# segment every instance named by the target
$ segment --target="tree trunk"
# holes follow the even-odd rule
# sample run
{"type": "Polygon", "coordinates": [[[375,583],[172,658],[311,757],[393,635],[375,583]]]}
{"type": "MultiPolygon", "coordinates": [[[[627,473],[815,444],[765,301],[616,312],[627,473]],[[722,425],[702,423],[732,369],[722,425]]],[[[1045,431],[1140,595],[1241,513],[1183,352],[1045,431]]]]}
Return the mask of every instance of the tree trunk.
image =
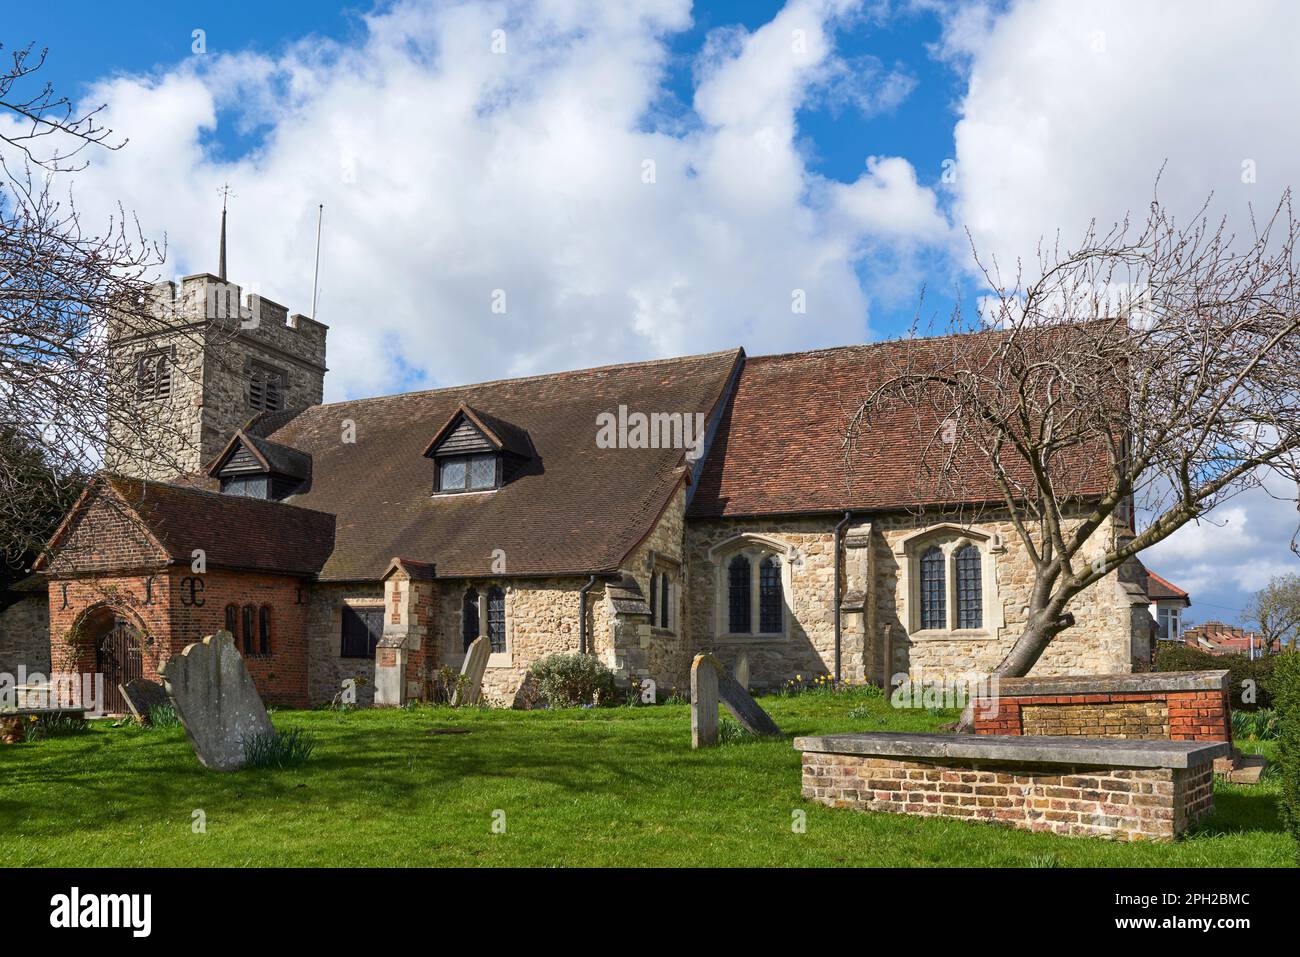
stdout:
{"type": "MultiPolygon", "coordinates": [[[[1063,630],[1062,626],[1047,623],[1038,616],[1031,616],[1031,620],[1004,659],[990,672],[990,677],[1020,677],[1026,675],[1038,661],[1052,639],[1063,630]]],[[[972,733],[974,729],[974,713],[975,699],[971,696],[954,731],[961,733],[972,733]]]]}

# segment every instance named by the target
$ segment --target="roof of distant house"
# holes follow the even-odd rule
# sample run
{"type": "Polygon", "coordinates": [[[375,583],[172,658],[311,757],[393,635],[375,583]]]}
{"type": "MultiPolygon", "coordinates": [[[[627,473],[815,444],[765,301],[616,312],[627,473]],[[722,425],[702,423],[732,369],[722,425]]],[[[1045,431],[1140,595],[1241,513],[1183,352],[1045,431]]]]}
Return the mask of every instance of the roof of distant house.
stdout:
{"type": "Polygon", "coordinates": [[[1153,600],[1185,599],[1189,606],[1191,602],[1188,592],[1174,585],[1164,578],[1147,568],[1148,583],[1147,592],[1148,599],[1153,600]]]}
{"type": "MultiPolygon", "coordinates": [[[[1248,653],[1252,647],[1257,651],[1264,650],[1265,640],[1258,632],[1248,631],[1241,627],[1214,620],[1188,628],[1183,635],[1184,643],[1215,653],[1248,653]]],[[[1280,650],[1280,642],[1274,640],[1269,650],[1275,651],[1280,650]]]]}

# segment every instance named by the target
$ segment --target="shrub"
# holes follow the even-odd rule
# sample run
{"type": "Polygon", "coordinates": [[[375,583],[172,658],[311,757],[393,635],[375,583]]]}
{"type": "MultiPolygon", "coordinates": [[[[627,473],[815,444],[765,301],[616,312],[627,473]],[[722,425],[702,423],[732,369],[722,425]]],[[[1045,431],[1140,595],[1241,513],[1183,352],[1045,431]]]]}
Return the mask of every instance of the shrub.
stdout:
{"type": "Polygon", "coordinates": [[[310,758],[315,746],[314,738],[308,733],[299,729],[282,733],[276,732],[254,734],[243,739],[243,747],[246,766],[257,768],[275,768],[280,769],[302,765],[310,758]]]}
{"type": "Polygon", "coordinates": [[[1280,717],[1278,740],[1279,769],[1282,780],[1281,817],[1297,844],[1297,861],[1300,862],[1300,652],[1293,651],[1278,656],[1275,672],[1275,690],[1280,717]]]}
{"type": "Polygon", "coordinates": [[[1163,671],[1229,670],[1229,689],[1232,708],[1248,711],[1273,707],[1272,676],[1278,656],[1267,656],[1253,660],[1244,655],[1215,655],[1180,644],[1162,642],[1155,655],[1155,670],[1163,671]],[[1248,682],[1253,683],[1254,701],[1246,692],[1248,682]]]}
{"type": "Polygon", "coordinates": [[[543,658],[531,665],[528,674],[535,684],[539,697],[550,707],[557,708],[599,704],[611,700],[614,692],[614,675],[595,655],[557,653],[543,658]]]}

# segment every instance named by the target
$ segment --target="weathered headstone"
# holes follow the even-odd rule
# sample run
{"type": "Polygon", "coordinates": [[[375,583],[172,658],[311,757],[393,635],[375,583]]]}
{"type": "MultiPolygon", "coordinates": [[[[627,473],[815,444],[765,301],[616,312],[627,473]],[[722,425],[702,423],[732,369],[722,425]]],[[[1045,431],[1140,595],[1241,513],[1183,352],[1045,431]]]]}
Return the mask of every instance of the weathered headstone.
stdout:
{"type": "Polygon", "coordinates": [[[721,672],[721,666],[713,656],[701,653],[694,658],[691,670],[691,725],[693,749],[716,746],[718,738],[718,677],[721,672]]]}
{"type": "Polygon", "coordinates": [[[719,669],[718,682],[718,693],[722,702],[739,724],[752,734],[767,736],[781,736],[782,732],[772,719],[757,703],[745,687],[741,686],[736,680],[719,669]]]}
{"type": "Polygon", "coordinates": [[[738,657],[735,666],[733,674],[736,681],[741,687],[748,691],[750,684],[750,665],[747,653],[742,651],[738,657]]]}
{"type": "Polygon", "coordinates": [[[752,734],[764,736],[781,736],[782,732],[769,715],[761,708],[743,685],[725,671],[720,662],[712,655],[702,654],[695,657],[691,668],[692,748],[712,746],[717,743],[718,727],[718,705],[720,701],[743,728],[752,734]]]}
{"type": "Polygon", "coordinates": [[[145,678],[137,678],[118,686],[132,716],[142,724],[150,724],[150,716],[155,707],[170,704],[170,699],[163,685],[145,678]]]}
{"type": "Polygon", "coordinates": [[[236,770],[244,765],[244,739],[260,734],[274,734],[274,729],[261,699],[229,632],[222,631],[186,647],[182,653],[169,659],[162,671],[165,686],[198,759],[203,766],[216,770],[236,770]]]}
{"type": "Polygon", "coordinates": [[[459,685],[451,703],[456,706],[477,704],[481,696],[483,679],[490,653],[490,643],[487,636],[480,636],[470,644],[463,663],[461,673],[464,679],[459,685]]]}

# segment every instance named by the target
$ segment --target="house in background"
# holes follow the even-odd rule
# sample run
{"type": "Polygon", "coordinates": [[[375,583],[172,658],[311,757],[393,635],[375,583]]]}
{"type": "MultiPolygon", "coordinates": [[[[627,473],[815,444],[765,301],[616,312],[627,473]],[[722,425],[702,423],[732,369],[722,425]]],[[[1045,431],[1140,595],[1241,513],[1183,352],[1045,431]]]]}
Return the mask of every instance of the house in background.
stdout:
{"type": "Polygon", "coordinates": [[[1276,639],[1269,641],[1258,633],[1215,620],[1187,629],[1182,637],[1188,646],[1216,655],[1245,655],[1253,659],[1267,655],[1276,654],[1281,651],[1281,642],[1276,639]]]}
{"type": "Polygon", "coordinates": [[[1148,580],[1147,595],[1151,603],[1150,612],[1157,625],[1157,640],[1180,641],[1183,637],[1182,612],[1191,605],[1190,594],[1149,569],[1147,573],[1148,580]]]}

